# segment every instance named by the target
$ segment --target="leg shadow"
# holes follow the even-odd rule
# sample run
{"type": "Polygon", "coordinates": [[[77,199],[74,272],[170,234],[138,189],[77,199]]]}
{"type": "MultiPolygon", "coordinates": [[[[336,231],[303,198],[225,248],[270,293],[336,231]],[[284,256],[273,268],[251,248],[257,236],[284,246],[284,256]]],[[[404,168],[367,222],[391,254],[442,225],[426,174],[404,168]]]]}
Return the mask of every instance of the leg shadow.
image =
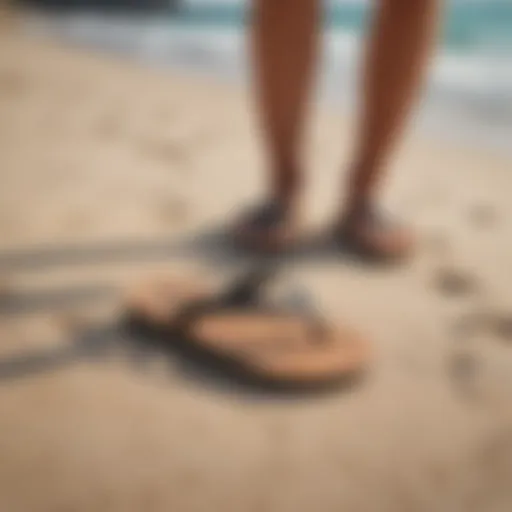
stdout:
{"type": "Polygon", "coordinates": [[[362,262],[331,237],[322,234],[305,240],[295,248],[277,254],[273,254],[244,250],[236,245],[225,225],[209,227],[203,230],[176,238],[105,241],[92,244],[73,244],[57,247],[38,246],[22,249],[6,251],[0,254],[0,272],[40,271],[55,267],[62,268],[70,266],[97,265],[113,263],[130,263],[159,262],[176,259],[197,259],[218,267],[230,267],[234,265],[264,260],[294,262],[314,261],[318,263],[339,262],[351,263],[362,262]]]}
{"type": "Polygon", "coordinates": [[[92,364],[117,360],[127,361],[128,368],[140,375],[148,374],[151,379],[148,362],[157,359],[169,363],[169,377],[177,375],[184,381],[212,392],[239,398],[292,400],[313,396],[317,397],[328,395],[335,391],[350,391],[363,375],[354,375],[332,385],[306,389],[293,386],[280,386],[249,377],[236,366],[219,360],[195,348],[184,340],[171,338],[167,335],[137,325],[128,319],[122,319],[117,324],[99,326],[85,329],[68,344],[52,349],[32,351],[18,355],[0,359],[0,384],[38,376],[58,371],[79,363],[88,363],[92,364]]]}
{"type": "Polygon", "coordinates": [[[81,361],[105,357],[117,338],[117,329],[110,326],[102,326],[82,331],[71,343],[51,349],[31,351],[6,358],[0,360],[0,382],[9,381],[55,371],[81,361]]]}

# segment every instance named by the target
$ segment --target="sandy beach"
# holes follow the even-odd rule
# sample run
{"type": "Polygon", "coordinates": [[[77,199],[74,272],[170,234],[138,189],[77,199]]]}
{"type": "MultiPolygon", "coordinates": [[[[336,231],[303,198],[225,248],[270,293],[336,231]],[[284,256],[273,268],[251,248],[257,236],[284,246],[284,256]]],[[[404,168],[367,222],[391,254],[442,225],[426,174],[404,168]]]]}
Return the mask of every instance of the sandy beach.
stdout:
{"type": "MultiPolygon", "coordinates": [[[[376,356],[366,378],[355,387],[321,397],[285,397],[253,392],[168,354],[127,343],[117,326],[124,293],[139,279],[153,272],[208,274],[223,278],[250,261],[223,245],[222,227],[241,207],[260,197],[263,163],[248,91],[214,80],[155,70],[3,30],[0,35],[0,512],[253,512],[417,512],[508,512],[512,506],[512,202],[512,162],[478,148],[427,140],[414,131],[400,150],[386,189],[385,204],[416,227],[419,237],[419,252],[408,265],[394,269],[374,269],[353,263],[338,251],[309,247],[288,256],[290,279],[308,288],[327,315],[354,326],[372,341],[376,356]]],[[[342,116],[317,111],[309,152],[311,185],[306,200],[310,228],[327,223],[340,197],[340,163],[349,160],[353,126],[342,116]]]]}

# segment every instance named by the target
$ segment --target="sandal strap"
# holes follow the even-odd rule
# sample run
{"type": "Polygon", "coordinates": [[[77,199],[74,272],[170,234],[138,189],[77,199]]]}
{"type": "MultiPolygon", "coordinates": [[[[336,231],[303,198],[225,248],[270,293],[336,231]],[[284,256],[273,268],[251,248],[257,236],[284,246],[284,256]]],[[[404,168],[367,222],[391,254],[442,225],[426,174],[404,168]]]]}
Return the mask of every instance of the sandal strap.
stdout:
{"type": "Polygon", "coordinates": [[[286,217],[286,212],[283,206],[279,203],[275,201],[270,201],[248,212],[246,218],[246,222],[248,225],[266,229],[266,228],[270,228],[280,224],[286,217]]]}
{"type": "Polygon", "coordinates": [[[240,308],[247,308],[261,303],[261,298],[263,289],[275,277],[277,272],[274,267],[266,266],[258,266],[234,280],[223,290],[215,296],[191,301],[185,304],[173,317],[173,324],[182,332],[186,330],[190,324],[204,314],[223,310],[231,307],[240,308]]]}
{"type": "Polygon", "coordinates": [[[273,280],[277,277],[277,268],[273,266],[267,265],[265,266],[259,266],[251,270],[234,281],[228,287],[221,295],[218,300],[221,305],[226,306],[247,307],[256,304],[260,301],[263,290],[273,280]]]}
{"type": "Polygon", "coordinates": [[[236,279],[217,295],[211,298],[195,300],[185,304],[173,319],[173,323],[181,333],[185,333],[193,322],[205,314],[217,312],[230,308],[242,309],[254,307],[267,310],[274,310],[280,312],[300,314],[306,319],[314,342],[322,342],[326,340],[331,329],[330,324],[314,304],[309,293],[302,289],[295,288],[287,298],[287,302],[283,305],[275,305],[269,300],[264,298],[264,292],[270,283],[278,277],[278,269],[274,266],[261,264],[236,279]]]}

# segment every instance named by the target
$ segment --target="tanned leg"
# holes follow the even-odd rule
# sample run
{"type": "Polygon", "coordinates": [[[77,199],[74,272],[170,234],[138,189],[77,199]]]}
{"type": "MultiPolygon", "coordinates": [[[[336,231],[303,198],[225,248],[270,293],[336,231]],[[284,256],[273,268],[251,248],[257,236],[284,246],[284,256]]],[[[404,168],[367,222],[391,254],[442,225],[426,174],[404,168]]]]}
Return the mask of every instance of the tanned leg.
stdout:
{"type": "Polygon", "coordinates": [[[281,229],[289,216],[293,216],[302,181],[301,145],[320,33],[321,0],[254,0],[252,38],[254,79],[258,109],[268,158],[268,199],[273,208],[272,212],[264,211],[252,212],[242,223],[242,234],[252,237],[260,245],[272,244],[279,245],[286,230],[281,229]]]}
{"type": "Polygon", "coordinates": [[[375,205],[380,184],[385,174],[385,168],[402,133],[425,78],[439,23],[440,0],[379,0],[372,26],[372,32],[365,62],[361,119],[355,155],[351,172],[348,202],[342,223],[351,239],[377,256],[393,256],[408,252],[411,247],[411,240],[409,234],[395,226],[384,227],[375,217],[375,205]]]}

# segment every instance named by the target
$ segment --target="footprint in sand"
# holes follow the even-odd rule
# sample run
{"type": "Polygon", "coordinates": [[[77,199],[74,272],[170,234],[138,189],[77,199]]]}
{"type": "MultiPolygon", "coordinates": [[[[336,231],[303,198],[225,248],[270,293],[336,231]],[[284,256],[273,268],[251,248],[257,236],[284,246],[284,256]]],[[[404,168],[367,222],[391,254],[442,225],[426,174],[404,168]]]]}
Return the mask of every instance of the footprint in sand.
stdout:
{"type": "Polygon", "coordinates": [[[480,355],[475,349],[474,341],[481,330],[484,319],[483,312],[477,311],[468,314],[459,318],[452,327],[452,331],[451,335],[453,340],[457,345],[451,353],[448,362],[448,372],[452,381],[459,391],[462,392],[465,398],[473,400],[477,397],[477,381],[478,375],[482,362],[480,355]]]}
{"type": "Polygon", "coordinates": [[[498,313],[496,312],[489,315],[488,322],[488,326],[489,330],[494,337],[499,341],[504,342],[508,344],[512,344],[512,313],[498,313]]]}
{"type": "Polygon", "coordinates": [[[482,309],[457,319],[452,333],[453,341],[458,344],[449,357],[448,364],[448,373],[456,388],[463,394],[464,398],[474,401],[479,399],[481,383],[479,384],[480,376],[484,363],[485,351],[489,348],[488,343],[495,341],[512,345],[512,313],[497,312],[495,311],[487,312],[482,309]],[[481,342],[476,344],[478,337],[481,342]]]}
{"type": "Polygon", "coordinates": [[[458,320],[455,326],[454,332],[454,336],[459,339],[463,339],[483,333],[488,335],[489,339],[512,344],[512,312],[492,310],[487,312],[482,309],[458,320]]]}
{"type": "Polygon", "coordinates": [[[462,394],[464,398],[474,402],[478,398],[478,376],[482,363],[481,357],[476,350],[474,344],[474,340],[481,331],[486,318],[482,311],[476,311],[458,319],[452,328],[452,340],[458,344],[448,358],[448,374],[454,385],[462,394]]]}
{"type": "Polygon", "coordinates": [[[437,270],[434,277],[434,285],[440,294],[446,297],[466,297],[478,293],[480,289],[477,279],[471,272],[458,268],[455,266],[444,266],[437,270]]]}
{"type": "Polygon", "coordinates": [[[463,397],[465,399],[473,402],[479,398],[477,381],[479,372],[481,365],[481,360],[476,354],[470,350],[457,350],[450,355],[448,362],[448,374],[454,386],[463,397]]]}

